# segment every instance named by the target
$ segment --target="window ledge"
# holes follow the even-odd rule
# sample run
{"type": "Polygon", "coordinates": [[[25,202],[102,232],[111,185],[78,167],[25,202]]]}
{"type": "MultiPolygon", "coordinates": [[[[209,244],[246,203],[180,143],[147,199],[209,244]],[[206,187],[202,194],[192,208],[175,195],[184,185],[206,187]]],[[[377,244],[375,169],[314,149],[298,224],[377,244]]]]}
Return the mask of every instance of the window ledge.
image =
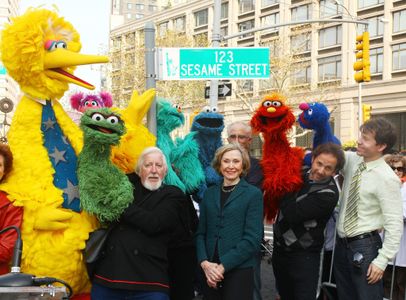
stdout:
{"type": "Polygon", "coordinates": [[[392,72],[392,74],[405,73],[406,71],[406,66],[405,68],[397,70],[392,70],[391,74],[392,72]]]}
{"type": "Polygon", "coordinates": [[[368,7],[358,8],[358,10],[356,11],[360,12],[365,11],[376,8],[382,6],[384,6],[384,1],[383,3],[379,3],[375,5],[367,6],[368,7]]]}

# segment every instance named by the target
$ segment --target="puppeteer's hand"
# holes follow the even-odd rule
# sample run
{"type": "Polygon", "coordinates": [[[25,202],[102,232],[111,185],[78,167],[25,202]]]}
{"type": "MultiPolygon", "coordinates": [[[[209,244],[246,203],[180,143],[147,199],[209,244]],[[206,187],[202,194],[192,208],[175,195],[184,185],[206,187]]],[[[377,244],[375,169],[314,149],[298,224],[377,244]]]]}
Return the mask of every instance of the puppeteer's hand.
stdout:
{"type": "Polygon", "coordinates": [[[60,208],[52,207],[43,207],[38,210],[36,218],[34,225],[34,229],[41,230],[59,230],[64,229],[68,227],[67,221],[72,218],[72,213],[67,211],[60,208]]]}

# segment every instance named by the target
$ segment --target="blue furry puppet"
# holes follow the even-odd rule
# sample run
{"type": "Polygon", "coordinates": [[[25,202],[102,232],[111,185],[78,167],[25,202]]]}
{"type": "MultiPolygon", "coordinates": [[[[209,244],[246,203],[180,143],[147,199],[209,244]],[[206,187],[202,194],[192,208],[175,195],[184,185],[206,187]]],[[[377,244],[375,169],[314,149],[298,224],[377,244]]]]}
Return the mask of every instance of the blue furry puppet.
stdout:
{"type": "Polygon", "coordinates": [[[199,159],[202,165],[205,175],[206,182],[201,186],[197,194],[198,198],[202,199],[204,193],[207,187],[220,181],[221,177],[217,173],[212,167],[211,164],[217,149],[222,146],[221,134],[224,127],[224,119],[223,115],[219,114],[216,107],[211,108],[207,106],[197,115],[196,115],[193,121],[191,129],[192,132],[197,132],[196,139],[199,145],[199,159]]]}
{"type": "MultiPolygon", "coordinates": [[[[302,103],[298,106],[302,111],[298,119],[300,126],[305,129],[314,129],[313,149],[322,144],[330,142],[340,145],[342,145],[338,138],[333,135],[331,127],[329,123],[330,114],[326,106],[322,103],[313,102],[315,103],[302,103]]],[[[310,166],[311,164],[311,153],[305,155],[304,164],[310,166]]]]}
{"type": "Polygon", "coordinates": [[[118,115],[108,108],[87,109],[82,117],[80,126],[83,131],[84,139],[83,148],[79,156],[78,165],[78,174],[81,203],[84,210],[89,213],[96,216],[101,223],[108,223],[117,220],[122,213],[133,200],[133,187],[126,175],[112,163],[110,159],[111,151],[111,146],[119,144],[120,138],[125,132],[124,124],[118,115]]]}
{"type": "Polygon", "coordinates": [[[177,138],[175,142],[171,139],[170,132],[184,124],[184,116],[179,105],[173,105],[162,98],[157,103],[157,146],[164,152],[168,167],[168,171],[164,181],[167,184],[177,186],[185,192],[189,194],[195,192],[205,179],[203,170],[199,160],[199,147],[195,138],[196,133],[192,133],[188,135],[183,139],[177,138]]]}

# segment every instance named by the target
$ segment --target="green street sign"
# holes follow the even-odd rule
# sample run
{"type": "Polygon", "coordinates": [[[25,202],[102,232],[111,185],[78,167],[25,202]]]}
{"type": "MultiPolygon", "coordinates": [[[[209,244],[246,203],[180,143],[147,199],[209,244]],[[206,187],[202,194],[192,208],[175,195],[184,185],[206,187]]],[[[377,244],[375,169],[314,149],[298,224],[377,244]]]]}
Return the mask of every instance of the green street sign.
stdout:
{"type": "Polygon", "coordinates": [[[245,47],[240,48],[158,48],[158,79],[163,80],[198,80],[221,79],[242,79],[269,78],[270,74],[269,57],[269,48],[263,47],[245,47]]]}

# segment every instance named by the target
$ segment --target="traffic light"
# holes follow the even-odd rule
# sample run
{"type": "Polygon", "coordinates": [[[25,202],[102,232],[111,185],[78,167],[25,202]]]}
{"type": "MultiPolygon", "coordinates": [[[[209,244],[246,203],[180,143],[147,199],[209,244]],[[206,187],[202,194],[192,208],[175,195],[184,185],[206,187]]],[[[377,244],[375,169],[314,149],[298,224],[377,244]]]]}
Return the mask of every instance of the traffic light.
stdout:
{"type": "Polygon", "coordinates": [[[362,104],[362,110],[363,122],[365,122],[369,120],[371,116],[372,106],[370,105],[362,104]]]}
{"type": "Polygon", "coordinates": [[[354,76],[355,81],[359,83],[362,82],[370,82],[370,69],[369,46],[369,34],[366,30],[362,35],[358,35],[356,38],[356,61],[353,67],[356,72],[354,76]]]}

